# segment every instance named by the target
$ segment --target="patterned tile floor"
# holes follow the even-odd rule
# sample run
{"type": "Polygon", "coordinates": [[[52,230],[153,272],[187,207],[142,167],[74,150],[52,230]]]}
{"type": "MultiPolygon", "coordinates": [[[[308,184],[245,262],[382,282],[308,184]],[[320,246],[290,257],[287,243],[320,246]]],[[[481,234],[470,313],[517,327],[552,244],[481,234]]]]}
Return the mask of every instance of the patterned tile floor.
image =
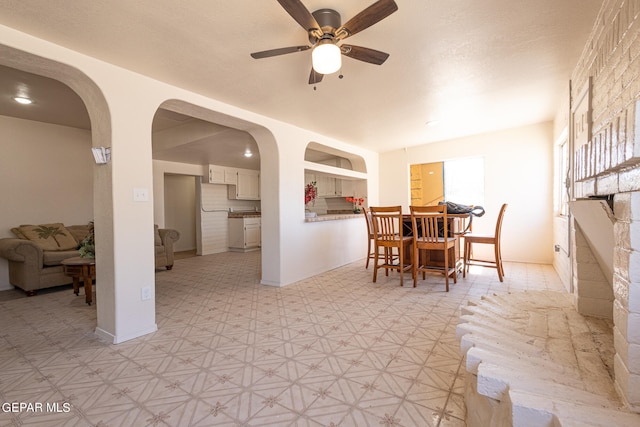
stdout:
{"type": "Polygon", "coordinates": [[[397,274],[382,275],[374,285],[363,260],[282,288],[259,285],[260,253],[228,253],[177,260],[173,270],[156,273],[157,332],[119,345],[105,344],[93,332],[96,320],[95,306],[89,307],[69,289],[0,303],[0,426],[356,426],[361,427],[464,426],[463,369],[455,335],[460,305],[480,295],[530,289],[561,290],[560,280],[551,266],[507,263],[505,283],[499,284],[495,270],[479,268],[445,292],[442,275],[429,276],[416,287],[400,287],[397,274]],[[8,403],[32,405],[13,413],[8,403]]]}

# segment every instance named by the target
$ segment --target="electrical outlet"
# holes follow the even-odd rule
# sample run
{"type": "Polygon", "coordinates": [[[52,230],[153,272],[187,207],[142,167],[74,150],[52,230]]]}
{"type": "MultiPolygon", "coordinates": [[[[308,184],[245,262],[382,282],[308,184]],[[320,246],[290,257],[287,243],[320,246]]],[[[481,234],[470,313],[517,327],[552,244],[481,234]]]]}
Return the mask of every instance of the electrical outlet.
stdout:
{"type": "Polygon", "coordinates": [[[141,290],[141,300],[143,301],[150,300],[151,298],[151,288],[149,287],[143,287],[141,290]]]}

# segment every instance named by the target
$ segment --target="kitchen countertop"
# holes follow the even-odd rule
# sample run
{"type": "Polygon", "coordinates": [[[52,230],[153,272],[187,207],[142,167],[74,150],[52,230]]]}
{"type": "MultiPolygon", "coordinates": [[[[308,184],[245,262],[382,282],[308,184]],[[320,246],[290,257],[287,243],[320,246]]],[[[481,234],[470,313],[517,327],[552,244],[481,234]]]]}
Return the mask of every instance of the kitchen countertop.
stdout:
{"type": "Polygon", "coordinates": [[[363,214],[356,214],[350,213],[348,214],[335,214],[319,215],[315,217],[311,218],[305,218],[305,222],[318,222],[338,220],[351,219],[361,219],[363,214]]]}
{"type": "Polygon", "coordinates": [[[261,212],[249,211],[244,212],[240,211],[241,212],[229,212],[228,214],[228,218],[248,218],[261,217],[261,212]]]}
{"type": "Polygon", "coordinates": [[[332,214],[354,214],[353,209],[332,210],[331,210],[329,210],[331,209],[327,210],[327,214],[331,215],[332,214]]]}
{"type": "MultiPolygon", "coordinates": [[[[305,222],[318,222],[338,220],[353,219],[361,218],[363,214],[354,214],[351,212],[347,211],[344,213],[329,214],[319,215],[317,217],[309,218],[305,218],[305,222]]],[[[248,211],[244,212],[228,212],[228,218],[250,218],[261,217],[261,212],[248,211]]]]}

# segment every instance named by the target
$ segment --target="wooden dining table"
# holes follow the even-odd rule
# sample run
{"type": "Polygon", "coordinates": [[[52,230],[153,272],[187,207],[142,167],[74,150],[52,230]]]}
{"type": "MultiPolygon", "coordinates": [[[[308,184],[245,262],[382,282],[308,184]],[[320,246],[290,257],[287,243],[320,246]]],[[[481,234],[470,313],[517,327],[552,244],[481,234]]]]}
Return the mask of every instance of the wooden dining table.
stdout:
{"type": "MultiPolygon", "coordinates": [[[[449,259],[454,259],[457,272],[461,274],[464,266],[462,250],[462,246],[460,240],[466,232],[470,232],[470,229],[465,232],[467,222],[470,218],[470,214],[447,214],[447,220],[448,224],[447,229],[449,237],[455,237],[456,239],[454,247],[450,249],[449,259]]],[[[444,257],[442,253],[438,251],[426,251],[426,263],[435,267],[444,267],[444,257]]],[[[410,214],[403,214],[403,235],[408,236],[413,236],[413,228],[410,214]]],[[[418,233],[420,236],[420,229],[418,233]]]]}

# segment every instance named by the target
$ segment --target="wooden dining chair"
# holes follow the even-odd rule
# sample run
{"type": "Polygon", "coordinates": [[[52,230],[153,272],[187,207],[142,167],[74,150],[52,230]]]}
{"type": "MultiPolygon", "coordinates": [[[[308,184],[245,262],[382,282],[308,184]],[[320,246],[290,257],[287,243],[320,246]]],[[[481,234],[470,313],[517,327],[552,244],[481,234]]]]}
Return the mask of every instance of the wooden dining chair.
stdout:
{"type": "Polygon", "coordinates": [[[456,258],[455,253],[457,238],[453,233],[449,233],[446,206],[410,206],[411,219],[414,238],[413,249],[413,275],[414,287],[417,286],[418,275],[421,271],[424,281],[427,272],[435,272],[443,274],[445,278],[446,291],[449,292],[449,277],[453,277],[454,283],[457,282],[456,258]],[[431,261],[431,256],[434,251],[440,251],[444,260],[443,265],[437,265],[431,261]]]}
{"type": "Polygon", "coordinates": [[[387,277],[390,270],[397,270],[400,274],[400,284],[402,287],[404,272],[412,268],[411,262],[407,262],[410,257],[413,241],[413,236],[404,236],[402,224],[402,213],[401,206],[393,206],[391,207],[370,207],[374,238],[374,260],[373,283],[377,282],[377,270],[384,267],[387,277]]]}
{"type": "Polygon", "coordinates": [[[374,245],[374,241],[373,226],[372,222],[371,213],[367,208],[363,207],[362,210],[366,221],[367,227],[367,233],[368,237],[367,246],[367,253],[366,264],[365,268],[369,269],[368,268],[371,259],[374,259],[375,253],[373,249],[374,245]]]}
{"type": "Polygon", "coordinates": [[[503,283],[504,272],[501,251],[501,244],[500,244],[502,224],[504,215],[507,208],[508,204],[503,204],[498,215],[494,235],[483,235],[472,233],[464,234],[464,260],[463,277],[466,277],[469,266],[476,265],[485,267],[496,268],[498,273],[499,281],[503,283]],[[494,245],[494,256],[495,260],[484,260],[473,257],[473,244],[487,244],[494,245]]]}

